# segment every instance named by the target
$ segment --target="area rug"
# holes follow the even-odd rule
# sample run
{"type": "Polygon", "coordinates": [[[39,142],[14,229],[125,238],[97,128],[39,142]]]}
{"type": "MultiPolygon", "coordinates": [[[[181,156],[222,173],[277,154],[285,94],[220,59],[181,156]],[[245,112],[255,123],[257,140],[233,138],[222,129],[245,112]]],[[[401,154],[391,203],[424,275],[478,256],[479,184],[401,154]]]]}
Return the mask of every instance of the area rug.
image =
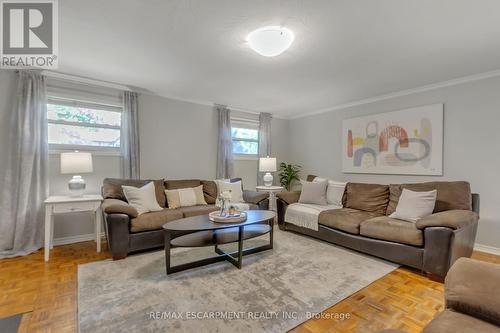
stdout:
{"type": "MultiPolygon", "coordinates": [[[[78,311],[80,332],[285,332],[394,270],[397,265],[341,248],[331,244],[303,236],[278,230],[275,234],[274,249],[244,257],[243,266],[240,271],[228,262],[222,262],[166,276],[163,251],[133,256],[117,261],[108,260],[78,266],[78,311]]],[[[174,264],[213,255],[213,247],[193,249],[175,249],[174,264]]],[[[267,235],[245,242],[245,247],[258,245],[268,240],[267,235]]]]}
{"type": "Polygon", "coordinates": [[[21,322],[22,316],[24,314],[16,314],[16,315],[9,317],[4,318],[0,318],[0,332],[5,333],[17,333],[21,322]]]}

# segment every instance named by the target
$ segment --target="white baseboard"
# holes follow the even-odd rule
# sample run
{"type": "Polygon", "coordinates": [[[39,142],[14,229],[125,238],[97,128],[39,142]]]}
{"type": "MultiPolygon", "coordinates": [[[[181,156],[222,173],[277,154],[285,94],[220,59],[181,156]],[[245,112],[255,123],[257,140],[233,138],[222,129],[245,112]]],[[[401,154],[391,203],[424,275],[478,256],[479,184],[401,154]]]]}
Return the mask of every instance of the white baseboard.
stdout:
{"type": "MultiPolygon", "coordinates": [[[[54,238],[53,242],[54,246],[64,245],[69,244],[87,241],[95,240],[95,235],[93,232],[92,234],[88,234],[72,236],[66,237],[54,238]]],[[[101,233],[101,240],[104,236],[105,238],[105,233],[101,233]]]]}
{"type": "Polygon", "coordinates": [[[475,244],[474,249],[474,250],[488,253],[498,255],[500,255],[500,248],[490,246],[479,244],[475,244]]]}

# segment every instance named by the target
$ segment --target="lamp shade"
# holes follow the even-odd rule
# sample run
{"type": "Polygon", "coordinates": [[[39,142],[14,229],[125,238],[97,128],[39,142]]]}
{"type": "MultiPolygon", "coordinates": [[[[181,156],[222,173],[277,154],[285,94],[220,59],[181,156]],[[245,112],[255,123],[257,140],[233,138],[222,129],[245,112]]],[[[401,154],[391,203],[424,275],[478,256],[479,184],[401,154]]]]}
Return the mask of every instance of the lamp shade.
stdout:
{"type": "Polygon", "coordinates": [[[92,157],[91,153],[85,152],[70,152],[66,153],[61,153],[60,160],[60,166],[62,174],[72,174],[89,173],[93,172],[93,166],[92,157]]]}
{"type": "Polygon", "coordinates": [[[266,158],[260,158],[259,161],[259,171],[262,172],[273,172],[277,171],[276,158],[268,157],[264,157],[266,158]]]}

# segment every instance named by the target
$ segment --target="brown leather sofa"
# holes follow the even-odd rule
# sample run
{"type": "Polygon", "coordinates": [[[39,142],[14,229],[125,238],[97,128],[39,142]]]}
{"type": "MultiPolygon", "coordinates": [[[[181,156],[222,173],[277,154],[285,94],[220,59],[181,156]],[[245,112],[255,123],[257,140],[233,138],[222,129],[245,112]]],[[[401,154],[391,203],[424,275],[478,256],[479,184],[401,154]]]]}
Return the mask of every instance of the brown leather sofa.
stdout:
{"type": "MultiPolygon", "coordinates": [[[[469,182],[429,182],[428,183],[383,185],[377,184],[347,183],[343,198],[343,208],[321,212],[319,216],[319,227],[318,231],[294,225],[285,221],[285,216],[288,205],[299,201],[300,191],[278,193],[277,198],[278,220],[280,229],[304,234],[404,265],[419,269],[438,280],[444,279],[450,267],[459,257],[471,257],[475,240],[479,215],[479,194],[471,194],[469,182]],[[403,188],[416,191],[425,191],[437,189],[437,201],[433,214],[414,223],[397,220],[389,217],[395,209],[403,188]]],[[[316,176],[308,176],[308,180],[312,181],[316,176]]]]}
{"type": "MultiPolygon", "coordinates": [[[[449,271],[445,281],[445,310],[436,317],[424,328],[423,333],[500,333],[500,295],[497,290],[500,279],[500,265],[478,261],[466,258],[459,258],[449,271]]],[[[385,330],[379,333],[404,333],[403,331],[395,330],[385,330]]]]}
{"type": "MultiPolygon", "coordinates": [[[[102,209],[104,217],[106,235],[111,253],[114,260],[125,258],[129,253],[156,248],[164,246],[164,237],[162,227],[166,222],[187,217],[207,214],[218,209],[215,205],[217,194],[217,188],[214,181],[194,179],[186,180],[138,180],[105,178],[103,182],[102,191],[103,198],[102,209]],[[152,181],[155,182],[156,198],[160,206],[164,208],[162,211],[145,213],[138,216],[136,210],[128,204],[122,190],[121,185],[140,187],[152,181]],[[173,209],[168,209],[165,190],[195,187],[203,185],[204,198],[207,204],[173,209]]],[[[251,209],[268,209],[269,201],[267,193],[248,191],[244,190],[243,195],[245,202],[249,204],[251,209]]],[[[240,180],[236,177],[232,182],[240,180]]]]}

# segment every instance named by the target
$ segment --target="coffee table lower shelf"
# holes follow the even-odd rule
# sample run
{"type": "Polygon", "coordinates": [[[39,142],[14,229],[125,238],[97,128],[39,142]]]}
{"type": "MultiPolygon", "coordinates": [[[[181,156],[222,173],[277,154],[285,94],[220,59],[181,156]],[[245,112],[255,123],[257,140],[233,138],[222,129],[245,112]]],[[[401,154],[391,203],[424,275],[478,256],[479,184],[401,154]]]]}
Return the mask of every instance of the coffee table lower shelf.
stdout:
{"type": "Polygon", "coordinates": [[[239,269],[241,269],[243,256],[271,249],[273,248],[273,222],[272,219],[269,223],[261,224],[245,225],[222,229],[199,231],[176,237],[172,239],[172,233],[168,230],[164,230],[165,240],[165,249],[166,271],[167,275],[173,273],[206,265],[222,261],[228,261],[239,269]],[[214,251],[219,255],[187,263],[171,266],[170,262],[171,256],[171,247],[205,247],[207,246],[214,246],[214,251]],[[243,241],[260,236],[269,233],[270,237],[269,244],[261,246],[243,249],[243,241]],[[230,253],[225,252],[217,246],[221,245],[238,242],[238,250],[230,253]]]}

